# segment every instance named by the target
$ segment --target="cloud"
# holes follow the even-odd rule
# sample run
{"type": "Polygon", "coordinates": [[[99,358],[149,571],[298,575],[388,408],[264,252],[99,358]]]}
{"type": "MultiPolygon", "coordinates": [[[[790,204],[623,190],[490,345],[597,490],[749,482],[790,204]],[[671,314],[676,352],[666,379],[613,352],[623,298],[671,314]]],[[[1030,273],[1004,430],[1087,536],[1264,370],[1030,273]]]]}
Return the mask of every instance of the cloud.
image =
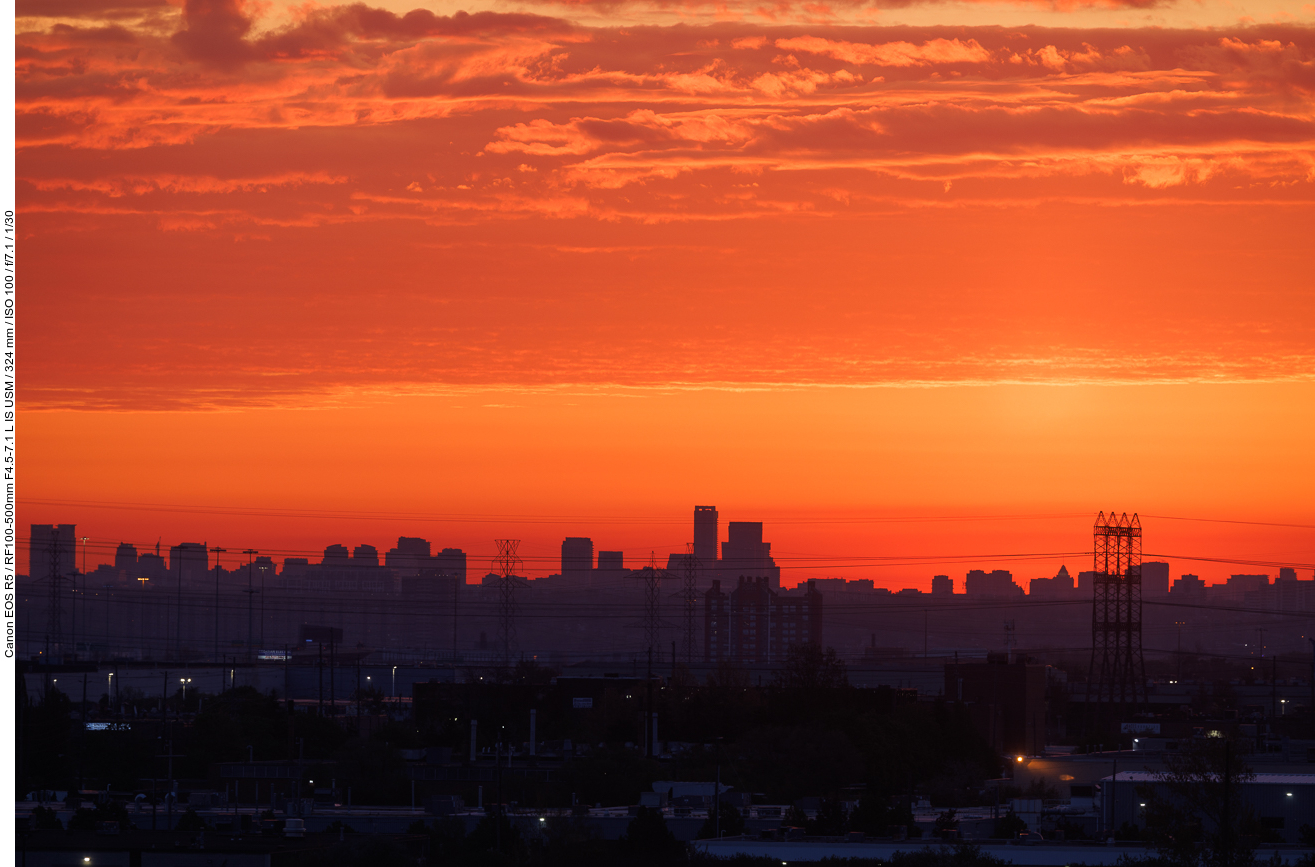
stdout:
{"type": "Polygon", "coordinates": [[[77,18],[110,18],[139,12],[143,10],[156,10],[169,7],[168,0],[16,0],[16,17],[77,18]]]}
{"type": "Polygon", "coordinates": [[[962,41],[958,39],[933,39],[918,45],[905,41],[871,44],[837,41],[811,36],[775,40],[776,47],[788,51],[800,51],[825,55],[849,63],[886,66],[924,66],[934,64],[985,63],[992,59],[991,54],[974,40],[962,41]]]}
{"type": "Polygon", "coordinates": [[[255,53],[243,37],[252,29],[253,21],[247,12],[243,0],[186,0],[184,7],[185,29],[173,35],[173,40],[189,57],[221,66],[232,66],[253,58],[255,53]]]}

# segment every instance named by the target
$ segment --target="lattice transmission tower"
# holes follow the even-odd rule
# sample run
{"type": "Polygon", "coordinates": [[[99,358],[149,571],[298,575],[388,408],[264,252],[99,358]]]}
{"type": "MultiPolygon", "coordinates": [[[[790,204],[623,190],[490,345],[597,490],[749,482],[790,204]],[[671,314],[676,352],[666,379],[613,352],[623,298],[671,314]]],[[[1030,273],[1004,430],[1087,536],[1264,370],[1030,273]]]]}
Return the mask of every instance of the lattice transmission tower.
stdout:
{"type": "Polygon", "coordinates": [[[66,578],[61,569],[62,559],[57,528],[52,533],[47,546],[49,595],[47,615],[46,642],[47,650],[45,663],[49,664],[53,660],[63,661],[63,620],[62,616],[63,596],[63,584],[66,578]]]}
{"type": "Polygon", "coordinates": [[[1123,721],[1148,703],[1142,640],[1142,609],[1141,576],[1142,530],[1137,513],[1132,515],[1100,512],[1094,526],[1094,590],[1092,624],[1092,652],[1088,681],[1086,704],[1089,727],[1098,732],[1111,723],[1123,721]]]}
{"type": "Polygon", "coordinates": [[[658,647],[661,624],[660,617],[660,589],[659,582],[660,574],[657,564],[655,552],[651,552],[648,566],[644,569],[645,593],[645,611],[643,623],[645,645],[650,654],[658,647]]]}
{"type": "Polygon", "coordinates": [[[688,543],[683,572],[683,584],[681,596],[684,608],[684,652],[687,663],[693,664],[696,654],[696,633],[698,593],[698,578],[700,565],[694,553],[694,543],[688,543]]]}
{"type": "Polygon", "coordinates": [[[501,665],[505,668],[510,668],[512,651],[516,638],[515,617],[516,613],[515,594],[517,587],[517,573],[521,570],[522,562],[517,553],[520,540],[508,539],[494,539],[499,552],[493,563],[495,572],[500,575],[499,586],[499,639],[501,654],[501,665]]]}

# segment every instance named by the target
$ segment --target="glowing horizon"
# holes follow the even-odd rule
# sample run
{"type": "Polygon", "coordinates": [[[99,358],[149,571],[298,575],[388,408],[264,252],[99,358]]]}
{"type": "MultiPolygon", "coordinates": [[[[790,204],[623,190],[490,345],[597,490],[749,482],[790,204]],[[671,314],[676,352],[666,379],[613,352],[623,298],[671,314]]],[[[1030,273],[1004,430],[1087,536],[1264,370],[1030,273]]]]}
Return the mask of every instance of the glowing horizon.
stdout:
{"type": "MultiPolygon", "coordinates": [[[[551,560],[552,534],[590,536],[634,564],[681,548],[689,528],[621,524],[612,543],[572,516],[685,516],[696,501],[765,525],[774,551],[793,557],[1083,551],[1096,510],[1299,525],[1285,528],[1164,521],[1148,531],[1147,551],[1263,563],[1314,564],[1315,297],[1309,248],[1315,217],[1315,4],[1284,2],[716,2],[499,0],[311,5],[210,0],[19,0],[17,169],[21,248],[20,523],[75,523],[101,541],[179,540],[299,551],[417,534],[481,557],[495,535],[521,536],[535,559],[551,560]],[[956,528],[856,521],[904,515],[1078,515],[956,528]],[[496,533],[458,521],[385,530],[377,514],[509,516],[496,533]],[[177,504],[161,511],[56,504],[177,504]]],[[[888,586],[921,586],[942,569],[864,566],[888,586]]],[[[1250,567],[1170,562],[1213,583],[1250,567]]]]}

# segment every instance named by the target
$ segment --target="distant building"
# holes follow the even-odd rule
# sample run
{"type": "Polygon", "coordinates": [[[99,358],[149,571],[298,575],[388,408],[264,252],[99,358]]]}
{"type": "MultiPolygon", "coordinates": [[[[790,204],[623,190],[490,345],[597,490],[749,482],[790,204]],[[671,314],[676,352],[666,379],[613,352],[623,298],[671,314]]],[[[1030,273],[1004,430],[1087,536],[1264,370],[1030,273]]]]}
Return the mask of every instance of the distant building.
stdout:
{"type": "Polygon", "coordinates": [[[133,578],[137,577],[138,571],[138,553],[134,545],[126,543],[120,543],[116,549],[114,564],[115,570],[120,571],[133,578]]]}
{"type": "Polygon", "coordinates": [[[1270,587],[1270,580],[1268,575],[1258,574],[1236,574],[1230,576],[1226,583],[1221,587],[1217,586],[1211,590],[1211,595],[1218,599],[1234,603],[1245,602],[1248,594],[1257,593],[1270,587]]]}
{"type": "Polygon", "coordinates": [[[1192,600],[1205,601],[1206,591],[1204,581],[1194,574],[1185,574],[1175,581],[1169,591],[1169,596],[1177,601],[1188,601],[1192,600]]]}
{"type": "Polygon", "coordinates": [[[1151,561],[1141,563],[1141,580],[1143,597],[1163,597],[1169,594],[1170,568],[1168,562],[1151,561]]]}
{"type": "Polygon", "coordinates": [[[1009,598],[1020,597],[1024,595],[1022,588],[1013,582],[1012,573],[1006,570],[994,570],[989,573],[979,569],[968,571],[965,581],[965,594],[970,597],[983,598],[1009,598]]]}
{"type": "Polygon", "coordinates": [[[561,576],[568,578],[587,578],[592,571],[593,561],[593,543],[591,539],[586,537],[566,537],[561,546],[561,576]]]}
{"type": "Polygon", "coordinates": [[[428,566],[430,557],[430,543],[425,539],[413,537],[399,537],[397,546],[386,553],[385,558],[385,566],[397,570],[399,574],[412,575],[418,575],[419,570],[428,566]]]}
{"type": "Polygon", "coordinates": [[[759,577],[768,579],[768,586],[774,590],[780,590],[780,570],[770,556],[771,543],[762,541],[763,527],[762,522],[728,522],[728,540],[722,544],[722,555],[719,572],[727,580],[742,577],[759,577]]]}
{"type": "Polygon", "coordinates": [[[209,568],[209,549],[204,543],[181,543],[170,548],[169,574],[175,580],[180,580],[185,584],[207,579],[209,568]]]}
{"type": "Polygon", "coordinates": [[[719,531],[717,510],[715,506],[696,506],[694,508],[694,536],[693,540],[694,554],[705,574],[712,574],[711,570],[715,569],[717,561],[719,531]]]}
{"type": "Polygon", "coordinates": [[[339,544],[332,544],[325,548],[322,561],[322,565],[336,567],[344,567],[348,564],[349,558],[349,553],[346,546],[339,544]]]}
{"type": "Polygon", "coordinates": [[[953,595],[954,589],[954,581],[948,575],[937,575],[933,577],[931,584],[931,593],[935,596],[948,596],[953,595]]]}
{"type": "Polygon", "coordinates": [[[147,553],[140,554],[138,561],[138,578],[143,579],[147,582],[161,582],[166,576],[168,571],[164,558],[157,553],[147,553]]]}
{"type": "Polygon", "coordinates": [[[1298,580],[1297,577],[1295,567],[1280,567],[1279,574],[1276,583],[1283,582],[1294,582],[1298,580]]]}
{"type": "Polygon", "coordinates": [[[944,697],[952,701],[960,701],[967,705],[974,725],[995,751],[1005,755],[1041,755],[1044,751],[1046,707],[1046,666],[1021,662],[1011,663],[999,659],[983,663],[946,664],[944,697]]]}
{"type": "Polygon", "coordinates": [[[377,549],[374,546],[362,544],[353,549],[352,557],[353,565],[365,567],[379,567],[379,557],[377,549]]]}
{"type": "Polygon", "coordinates": [[[467,556],[462,549],[445,547],[438,554],[431,558],[431,567],[439,576],[458,579],[461,584],[466,583],[467,563],[467,556]]]}
{"type": "Polygon", "coordinates": [[[711,588],[704,594],[704,639],[705,647],[704,662],[713,663],[730,658],[730,627],[729,598],[721,589],[721,580],[713,579],[711,588]]]}
{"type": "Polygon", "coordinates": [[[623,551],[599,551],[597,558],[597,568],[598,576],[604,578],[620,578],[624,570],[623,551]]]}
{"type": "Polygon", "coordinates": [[[1086,596],[1094,596],[1094,587],[1097,574],[1094,570],[1088,570],[1079,572],[1077,586],[1081,595],[1086,596]]]}
{"type": "Polygon", "coordinates": [[[715,580],[704,596],[705,620],[705,661],[712,663],[728,660],[743,664],[772,663],[785,659],[791,647],[807,643],[822,644],[822,597],[811,580],[802,595],[782,595],[772,589],[768,577],[739,577],[735,590],[728,595],[721,590],[721,580],[715,580]]]}
{"type": "Polygon", "coordinates": [[[1070,599],[1076,595],[1074,580],[1063,564],[1055,577],[1049,578],[1032,579],[1029,583],[1028,594],[1030,598],[1039,599],[1070,599]]]}

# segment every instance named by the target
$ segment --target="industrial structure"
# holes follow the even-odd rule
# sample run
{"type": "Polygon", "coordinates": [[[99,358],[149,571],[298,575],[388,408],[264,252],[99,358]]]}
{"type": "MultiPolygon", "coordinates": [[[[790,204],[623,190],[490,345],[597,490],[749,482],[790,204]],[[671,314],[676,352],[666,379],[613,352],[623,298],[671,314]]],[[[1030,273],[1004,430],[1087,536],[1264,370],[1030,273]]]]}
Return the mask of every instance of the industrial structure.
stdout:
{"type": "Polygon", "coordinates": [[[1146,677],[1142,647],[1142,598],[1141,575],[1142,529],[1137,514],[1117,516],[1112,512],[1099,514],[1093,527],[1094,557],[1092,628],[1092,648],[1087,690],[1088,728],[1098,732],[1110,725],[1122,722],[1147,705],[1146,677]]]}

